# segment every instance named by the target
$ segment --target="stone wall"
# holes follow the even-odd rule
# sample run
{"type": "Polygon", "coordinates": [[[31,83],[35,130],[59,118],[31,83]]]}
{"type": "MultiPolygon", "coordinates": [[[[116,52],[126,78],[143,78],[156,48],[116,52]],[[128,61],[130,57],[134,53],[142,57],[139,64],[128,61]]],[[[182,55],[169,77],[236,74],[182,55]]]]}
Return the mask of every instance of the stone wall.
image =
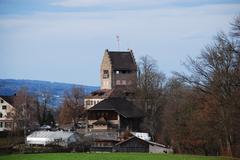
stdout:
{"type": "Polygon", "coordinates": [[[108,53],[107,49],[104,54],[104,55],[101,66],[100,72],[101,88],[102,89],[112,89],[112,69],[111,65],[112,67],[111,62],[108,54],[107,51],[108,53]],[[103,78],[104,76],[104,70],[107,70],[109,75],[108,78],[103,78]]]}

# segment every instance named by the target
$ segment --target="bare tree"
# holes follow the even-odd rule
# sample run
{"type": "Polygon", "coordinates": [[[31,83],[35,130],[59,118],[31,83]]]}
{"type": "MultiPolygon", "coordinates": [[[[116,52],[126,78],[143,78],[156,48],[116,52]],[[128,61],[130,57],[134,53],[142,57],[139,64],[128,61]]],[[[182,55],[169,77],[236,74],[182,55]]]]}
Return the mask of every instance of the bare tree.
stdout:
{"type": "Polygon", "coordinates": [[[232,25],[232,28],[231,35],[234,37],[240,38],[240,16],[239,14],[236,18],[235,16],[234,22],[230,25],[232,25]]]}
{"type": "Polygon", "coordinates": [[[240,118],[236,113],[240,113],[239,101],[240,81],[240,60],[239,49],[237,46],[236,41],[231,41],[228,36],[223,33],[219,33],[216,37],[214,44],[208,46],[203,50],[201,55],[195,59],[191,58],[188,59],[188,63],[186,64],[191,74],[189,75],[181,74],[177,73],[178,76],[206,95],[205,101],[208,101],[208,105],[215,109],[215,111],[219,124],[216,124],[218,132],[221,133],[221,145],[226,146],[230,153],[236,155],[237,148],[235,147],[239,145],[238,132],[240,127],[239,124],[240,118]]]}
{"type": "Polygon", "coordinates": [[[63,105],[61,108],[59,116],[59,120],[61,124],[65,124],[73,122],[75,126],[79,120],[80,117],[83,116],[84,112],[84,98],[85,94],[83,89],[78,87],[73,87],[71,91],[69,92],[70,91],[65,92],[64,100],[63,105]]]}
{"type": "Polygon", "coordinates": [[[173,146],[174,150],[179,153],[184,153],[212,155],[218,155],[218,142],[219,138],[217,133],[212,125],[216,117],[213,116],[215,112],[205,104],[205,97],[202,93],[181,81],[177,77],[173,77],[167,81],[165,86],[166,104],[164,107],[163,124],[163,131],[164,143],[173,146]]]}
{"type": "Polygon", "coordinates": [[[37,121],[35,114],[35,105],[37,100],[36,97],[29,95],[27,88],[22,88],[18,91],[17,91],[16,95],[14,98],[13,106],[15,107],[15,111],[14,114],[8,115],[12,117],[15,125],[15,130],[16,132],[23,131],[26,135],[26,130],[27,128],[31,128],[35,126],[37,121]]]}
{"type": "MultiPolygon", "coordinates": [[[[52,99],[52,96],[50,92],[49,91],[45,91],[41,93],[42,100],[41,101],[40,106],[42,109],[42,116],[40,116],[40,125],[43,125],[48,123],[47,120],[47,115],[50,110],[48,109],[49,107],[49,105],[52,99]]],[[[40,113],[41,115],[41,112],[40,113]]]]}
{"type": "Polygon", "coordinates": [[[143,56],[140,60],[138,67],[138,83],[136,95],[137,102],[138,104],[137,105],[141,107],[145,114],[145,117],[143,125],[142,124],[143,129],[148,130],[154,138],[158,137],[161,129],[161,115],[163,107],[164,100],[163,91],[163,86],[165,78],[165,75],[159,71],[155,60],[148,56],[143,56]]]}

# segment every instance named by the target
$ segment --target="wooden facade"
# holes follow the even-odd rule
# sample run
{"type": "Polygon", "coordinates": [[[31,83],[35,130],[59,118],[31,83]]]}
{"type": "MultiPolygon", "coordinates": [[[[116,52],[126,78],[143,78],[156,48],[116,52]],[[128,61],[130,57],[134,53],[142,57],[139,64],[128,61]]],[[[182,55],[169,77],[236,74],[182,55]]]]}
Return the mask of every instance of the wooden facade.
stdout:
{"type": "Polygon", "coordinates": [[[104,111],[105,110],[101,111],[89,111],[88,114],[88,120],[97,120],[101,118],[102,117],[103,117],[107,120],[117,120],[118,118],[118,114],[114,111],[106,111],[108,110],[104,111]]]}
{"type": "Polygon", "coordinates": [[[149,144],[146,142],[136,137],[133,137],[128,140],[123,142],[118,143],[114,148],[115,151],[120,152],[149,152],[149,144]]]}
{"type": "Polygon", "coordinates": [[[145,140],[135,136],[132,137],[124,141],[117,143],[114,148],[114,151],[121,152],[141,152],[158,153],[173,153],[173,151],[172,149],[165,146],[165,145],[154,142],[147,140],[145,140]]]}
{"type": "Polygon", "coordinates": [[[89,127],[95,129],[93,128],[98,128],[100,129],[104,127],[104,128],[109,129],[115,129],[121,132],[126,130],[137,131],[139,130],[140,123],[142,122],[142,118],[140,117],[139,119],[138,117],[134,118],[128,118],[123,116],[119,114],[115,111],[110,111],[104,110],[106,111],[101,111],[91,110],[93,111],[88,111],[88,121],[91,122],[89,127]],[[106,120],[105,121],[105,123],[101,122],[98,121],[102,119],[106,120]],[[103,127],[99,128],[101,126],[103,127]],[[97,127],[95,126],[99,126],[97,127]]]}

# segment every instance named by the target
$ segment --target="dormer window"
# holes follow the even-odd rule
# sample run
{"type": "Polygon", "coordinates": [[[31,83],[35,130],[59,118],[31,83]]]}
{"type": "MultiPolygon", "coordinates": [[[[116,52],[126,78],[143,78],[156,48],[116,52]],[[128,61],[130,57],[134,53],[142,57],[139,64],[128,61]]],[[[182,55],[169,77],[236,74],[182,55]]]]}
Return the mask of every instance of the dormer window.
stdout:
{"type": "Polygon", "coordinates": [[[107,70],[103,70],[103,78],[105,79],[109,78],[109,71],[107,70]]]}

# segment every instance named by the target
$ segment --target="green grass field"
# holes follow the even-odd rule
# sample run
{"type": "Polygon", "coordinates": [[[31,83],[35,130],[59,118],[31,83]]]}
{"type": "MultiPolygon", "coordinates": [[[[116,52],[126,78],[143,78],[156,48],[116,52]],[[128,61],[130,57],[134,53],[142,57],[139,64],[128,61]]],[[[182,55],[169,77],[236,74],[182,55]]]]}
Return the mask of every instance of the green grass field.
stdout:
{"type": "Polygon", "coordinates": [[[209,157],[202,156],[182,155],[174,155],[158,154],[138,153],[48,153],[44,154],[20,154],[4,155],[0,155],[0,160],[231,160],[231,158],[221,157],[213,157],[209,156],[209,157]]]}

